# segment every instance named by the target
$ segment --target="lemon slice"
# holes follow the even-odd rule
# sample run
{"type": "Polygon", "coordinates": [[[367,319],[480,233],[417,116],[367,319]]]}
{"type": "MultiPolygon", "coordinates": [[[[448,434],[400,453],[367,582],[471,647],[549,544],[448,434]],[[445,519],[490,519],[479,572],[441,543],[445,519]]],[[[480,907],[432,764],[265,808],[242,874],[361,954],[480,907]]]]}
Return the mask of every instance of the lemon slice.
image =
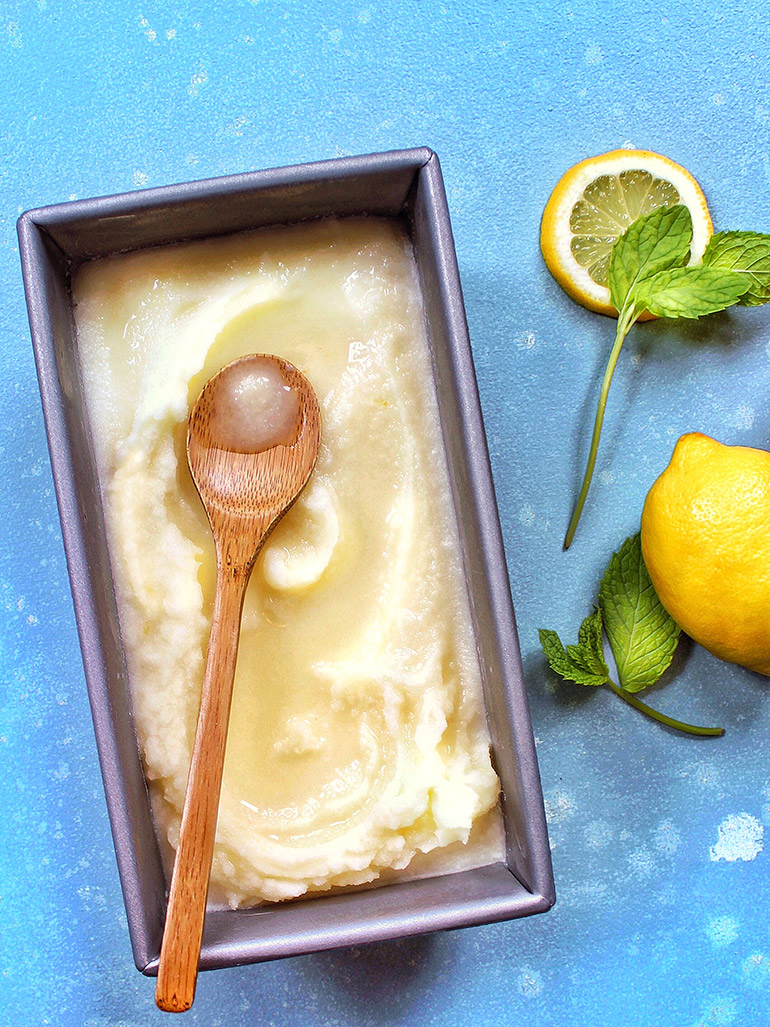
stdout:
{"type": "Polygon", "coordinates": [[[691,213],[693,228],[690,264],[699,261],[714,230],[706,200],[699,185],[687,170],[665,157],[649,151],[629,149],[619,149],[578,163],[564,174],[554,189],[544,210],[541,227],[541,248],[546,265],[558,282],[573,299],[587,308],[614,317],[618,314],[611,302],[608,284],[609,259],[614,242],[637,218],[663,206],[686,205],[691,213]]]}

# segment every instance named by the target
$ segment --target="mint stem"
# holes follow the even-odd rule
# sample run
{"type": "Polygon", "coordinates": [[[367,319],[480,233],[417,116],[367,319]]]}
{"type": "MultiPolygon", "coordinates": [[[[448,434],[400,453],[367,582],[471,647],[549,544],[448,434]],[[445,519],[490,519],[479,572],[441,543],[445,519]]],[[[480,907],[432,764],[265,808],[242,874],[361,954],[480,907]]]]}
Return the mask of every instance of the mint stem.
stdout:
{"type": "Polygon", "coordinates": [[[653,709],[638,699],[632,694],[608,679],[606,683],[612,691],[630,705],[651,718],[671,728],[691,735],[700,736],[719,737],[725,734],[723,728],[712,728],[692,725],[669,717],[653,709]]]}
{"type": "Polygon", "coordinates": [[[567,550],[572,543],[590,486],[594,470],[603,423],[608,394],[615,368],[623,343],[628,333],[641,312],[633,304],[629,307],[624,307],[618,318],[615,340],[603,378],[594,424],[587,466],[562,549],[567,550]]]}

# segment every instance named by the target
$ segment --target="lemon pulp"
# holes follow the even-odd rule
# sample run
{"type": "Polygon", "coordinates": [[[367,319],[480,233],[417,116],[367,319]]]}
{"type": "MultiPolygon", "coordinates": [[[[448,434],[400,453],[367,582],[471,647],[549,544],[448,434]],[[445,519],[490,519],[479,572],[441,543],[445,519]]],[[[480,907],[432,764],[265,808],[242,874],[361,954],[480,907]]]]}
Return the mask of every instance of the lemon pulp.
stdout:
{"type": "Polygon", "coordinates": [[[570,245],[573,256],[596,283],[607,287],[610,255],[614,244],[622,233],[638,218],[664,206],[673,206],[680,202],[680,194],[673,184],[642,169],[633,169],[614,174],[602,174],[586,186],[582,196],[572,208],[569,225],[572,236],[570,245]]]}

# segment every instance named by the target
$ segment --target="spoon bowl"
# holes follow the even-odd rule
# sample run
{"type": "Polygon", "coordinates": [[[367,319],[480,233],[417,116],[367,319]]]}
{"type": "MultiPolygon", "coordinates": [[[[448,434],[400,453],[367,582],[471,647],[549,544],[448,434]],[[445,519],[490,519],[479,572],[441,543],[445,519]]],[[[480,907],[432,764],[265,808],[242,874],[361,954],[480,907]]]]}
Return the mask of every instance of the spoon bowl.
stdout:
{"type": "Polygon", "coordinates": [[[320,410],[313,387],[295,366],[277,356],[254,354],[229,363],[206,383],[189,416],[187,440],[188,465],[212,529],[216,552],[217,580],[205,675],[171,885],[159,965],[155,1002],[163,1011],[182,1012],[190,1008],[194,998],[214,842],[243,602],[252,568],[267,537],[306,485],[316,460],[320,438],[320,410]]]}
{"type": "Polygon", "coordinates": [[[316,395],[309,382],[295,366],[280,357],[257,354],[240,358],[223,368],[207,382],[192,409],[188,423],[187,444],[188,465],[217,543],[224,523],[236,520],[240,531],[257,540],[259,531],[253,525],[277,520],[286,512],[308,480],[316,459],[320,436],[320,413],[316,395]],[[216,411],[218,398],[234,372],[244,374],[253,368],[262,369],[267,363],[277,370],[298,401],[296,419],[274,437],[281,441],[258,451],[237,451],[217,439],[216,411]]]}

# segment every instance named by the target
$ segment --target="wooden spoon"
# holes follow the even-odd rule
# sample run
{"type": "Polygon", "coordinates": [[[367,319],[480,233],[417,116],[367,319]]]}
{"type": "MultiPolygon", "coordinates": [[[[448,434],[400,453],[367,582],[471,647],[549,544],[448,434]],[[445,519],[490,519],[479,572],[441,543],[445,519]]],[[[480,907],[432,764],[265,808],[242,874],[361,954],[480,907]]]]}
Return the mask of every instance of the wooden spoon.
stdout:
{"type": "Polygon", "coordinates": [[[320,413],[317,399],[309,382],[291,363],[274,356],[254,355],[232,362],[207,382],[189,416],[187,452],[191,474],[210,522],[216,547],[217,582],[205,675],[163,935],[155,1003],[164,1011],[181,1012],[190,1008],[194,998],[214,842],[243,601],[251,570],[266,538],[306,485],[316,460],[320,434],[320,413]],[[240,410],[234,424],[227,411],[244,393],[249,401],[249,383],[260,385],[258,406],[272,403],[279,415],[269,423],[267,433],[254,437],[240,410]],[[280,390],[271,400],[269,386],[280,390]]]}

